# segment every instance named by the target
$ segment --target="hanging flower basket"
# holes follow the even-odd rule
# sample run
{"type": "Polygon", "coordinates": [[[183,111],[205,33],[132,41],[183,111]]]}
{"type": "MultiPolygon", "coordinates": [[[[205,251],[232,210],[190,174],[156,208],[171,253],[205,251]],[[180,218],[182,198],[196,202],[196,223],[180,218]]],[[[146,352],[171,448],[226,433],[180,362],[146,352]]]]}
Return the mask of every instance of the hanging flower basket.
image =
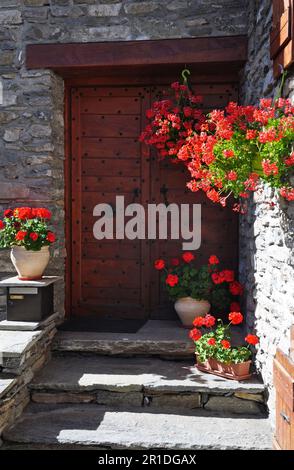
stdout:
{"type": "Polygon", "coordinates": [[[243,106],[231,101],[224,110],[215,109],[205,116],[199,105],[201,99],[193,94],[186,78],[184,83],[177,82],[171,85],[175,95],[174,99],[157,101],[147,113],[150,122],[141,135],[141,140],[157,149],[160,158],[166,158],[172,161],[185,163],[192,177],[186,186],[193,192],[204,191],[210,200],[226,207],[228,197],[236,198],[233,210],[239,212],[246,210],[246,200],[253,191],[257,190],[258,182],[264,182],[279,190],[280,195],[289,201],[294,201],[294,189],[290,183],[290,176],[294,166],[294,153],[293,149],[294,133],[294,108],[289,100],[281,98],[275,99],[261,99],[259,106],[243,106]]]}

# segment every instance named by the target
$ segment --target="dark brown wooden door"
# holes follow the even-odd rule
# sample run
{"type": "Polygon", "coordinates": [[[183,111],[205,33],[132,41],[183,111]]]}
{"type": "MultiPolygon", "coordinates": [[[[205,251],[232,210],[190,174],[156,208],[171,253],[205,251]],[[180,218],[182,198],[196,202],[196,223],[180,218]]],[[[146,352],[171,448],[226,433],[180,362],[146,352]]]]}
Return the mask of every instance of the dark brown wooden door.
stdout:
{"type": "Polygon", "coordinates": [[[139,143],[138,138],[145,123],[145,112],[150,100],[148,91],[141,87],[86,87],[73,90],[72,95],[72,229],[73,236],[72,245],[72,314],[84,314],[95,313],[101,315],[112,315],[116,317],[129,317],[140,318],[146,315],[149,300],[148,283],[149,258],[148,247],[145,241],[117,239],[109,240],[96,240],[93,235],[93,227],[96,219],[93,215],[93,209],[97,204],[106,203],[115,206],[117,194],[125,197],[125,204],[136,202],[147,205],[149,195],[149,172],[148,149],[139,143]]]}
{"type": "MultiPolygon", "coordinates": [[[[205,262],[210,254],[218,254],[228,268],[236,268],[238,260],[238,217],[231,211],[209,202],[204,194],[191,193],[186,187],[188,176],[183,166],[158,161],[145,145],[140,144],[138,138],[146,123],[145,111],[163,88],[133,86],[93,87],[88,86],[73,89],[71,98],[72,138],[72,298],[71,313],[76,315],[91,314],[113,316],[117,318],[175,318],[174,309],[160,283],[159,273],[153,269],[153,261],[159,257],[171,258],[182,252],[182,240],[96,240],[93,235],[93,225],[97,219],[93,215],[93,208],[100,203],[115,204],[116,195],[125,195],[125,204],[137,202],[143,205],[147,212],[147,204],[164,202],[182,204],[202,204],[202,236],[201,247],[196,253],[198,265],[205,262]]],[[[197,91],[205,96],[204,108],[222,107],[230,100],[235,98],[235,89],[232,84],[198,84],[197,91]]]]}

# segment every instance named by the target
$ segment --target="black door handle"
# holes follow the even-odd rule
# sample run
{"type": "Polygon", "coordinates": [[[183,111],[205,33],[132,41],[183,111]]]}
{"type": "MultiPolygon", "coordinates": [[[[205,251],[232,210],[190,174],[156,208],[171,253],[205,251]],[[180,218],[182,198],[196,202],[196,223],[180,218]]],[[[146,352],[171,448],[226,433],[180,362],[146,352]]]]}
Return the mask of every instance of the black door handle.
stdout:
{"type": "Polygon", "coordinates": [[[169,204],[167,197],[168,189],[168,188],[164,183],[160,189],[160,192],[163,196],[165,205],[168,206],[169,204]]]}

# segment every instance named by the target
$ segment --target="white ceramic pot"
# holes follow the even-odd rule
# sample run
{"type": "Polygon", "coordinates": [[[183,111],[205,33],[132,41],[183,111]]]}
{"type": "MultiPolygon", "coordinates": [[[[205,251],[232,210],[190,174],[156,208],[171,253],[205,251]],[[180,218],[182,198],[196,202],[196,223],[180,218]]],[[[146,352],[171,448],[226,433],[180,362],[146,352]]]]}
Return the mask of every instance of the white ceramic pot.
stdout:
{"type": "Polygon", "coordinates": [[[210,303],[206,300],[197,300],[190,297],[185,297],[177,300],[174,306],[177,313],[184,327],[191,328],[193,325],[193,320],[197,317],[206,315],[210,309],[210,303]]]}
{"type": "Polygon", "coordinates": [[[13,246],[10,253],[11,260],[18,274],[18,278],[21,280],[34,280],[41,279],[44,272],[48,264],[50,256],[49,250],[49,246],[44,246],[38,251],[27,250],[21,246],[13,246]]]}

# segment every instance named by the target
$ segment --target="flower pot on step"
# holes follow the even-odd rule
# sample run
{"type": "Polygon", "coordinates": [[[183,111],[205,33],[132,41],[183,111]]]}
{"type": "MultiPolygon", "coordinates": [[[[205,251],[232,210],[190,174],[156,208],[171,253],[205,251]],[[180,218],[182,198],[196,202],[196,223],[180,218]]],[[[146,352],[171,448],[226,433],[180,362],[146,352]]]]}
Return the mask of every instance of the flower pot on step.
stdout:
{"type": "Polygon", "coordinates": [[[200,362],[196,353],[196,367],[201,371],[209,373],[226,378],[234,380],[243,380],[247,379],[251,377],[250,370],[251,360],[238,364],[225,364],[221,362],[211,358],[204,362],[200,362]]]}
{"type": "Polygon", "coordinates": [[[22,246],[13,246],[11,250],[11,260],[17,272],[19,280],[36,280],[41,279],[44,272],[48,264],[50,258],[49,247],[44,245],[39,251],[27,250],[22,246]]]}
{"type": "Polygon", "coordinates": [[[229,369],[229,371],[232,375],[237,376],[244,376],[249,374],[250,372],[251,360],[241,363],[234,364],[230,364],[229,369]]]}
{"type": "Polygon", "coordinates": [[[193,321],[195,317],[204,316],[209,312],[210,308],[210,303],[205,300],[197,300],[190,297],[185,297],[177,300],[174,306],[177,313],[184,327],[189,328],[193,327],[193,321]]]}

